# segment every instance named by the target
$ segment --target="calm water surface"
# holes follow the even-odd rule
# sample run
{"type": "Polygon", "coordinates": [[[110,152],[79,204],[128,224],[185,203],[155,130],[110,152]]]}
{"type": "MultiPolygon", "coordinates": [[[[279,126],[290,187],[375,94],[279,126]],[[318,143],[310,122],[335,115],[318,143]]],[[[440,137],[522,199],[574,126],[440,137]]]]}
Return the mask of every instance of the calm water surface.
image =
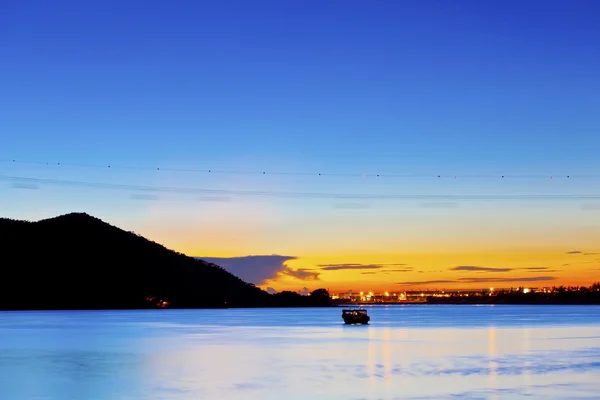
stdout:
{"type": "Polygon", "coordinates": [[[600,306],[459,306],[369,306],[372,324],[368,326],[343,326],[340,308],[314,309],[179,310],[54,312],[0,312],[0,399],[86,400],[153,399],[177,400],[204,399],[495,399],[600,399],[600,306]]]}

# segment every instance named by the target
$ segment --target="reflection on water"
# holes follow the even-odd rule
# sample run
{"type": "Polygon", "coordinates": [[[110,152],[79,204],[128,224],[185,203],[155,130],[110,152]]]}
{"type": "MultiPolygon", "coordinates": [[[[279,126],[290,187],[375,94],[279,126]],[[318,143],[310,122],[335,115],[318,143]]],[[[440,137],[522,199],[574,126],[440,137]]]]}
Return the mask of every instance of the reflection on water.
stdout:
{"type": "Polygon", "coordinates": [[[489,388],[493,394],[492,399],[498,399],[495,392],[496,386],[496,367],[495,369],[496,347],[495,328],[491,326],[488,330],[488,347],[489,369],[490,383],[489,388]]]}
{"type": "Polygon", "coordinates": [[[368,326],[346,326],[342,324],[340,309],[180,310],[69,312],[0,312],[0,385],[2,398],[58,400],[71,399],[101,400],[124,399],[373,399],[514,399],[526,398],[563,399],[597,399],[600,389],[600,307],[506,306],[389,306],[369,308],[373,323],[368,326]]]}

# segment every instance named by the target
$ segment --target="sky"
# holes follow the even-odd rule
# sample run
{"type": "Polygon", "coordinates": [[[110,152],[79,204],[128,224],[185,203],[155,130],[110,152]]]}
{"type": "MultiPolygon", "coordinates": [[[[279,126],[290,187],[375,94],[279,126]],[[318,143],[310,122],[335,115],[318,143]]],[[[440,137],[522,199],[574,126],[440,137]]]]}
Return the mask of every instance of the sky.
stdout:
{"type": "Polygon", "coordinates": [[[600,74],[600,4],[596,1],[445,1],[421,0],[363,2],[354,0],[261,1],[43,1],[11,0],[0,2],[0,208],[3,217],[36,220],[76,211],[89,213],[126,230],[133,230],[172,249],[215,262],[260,287],[278,290],[312,290],[323,287],[336,291],[390,291],[405,288],[463,288],[589,284],[599,280],[600,264],[600,74]]]}

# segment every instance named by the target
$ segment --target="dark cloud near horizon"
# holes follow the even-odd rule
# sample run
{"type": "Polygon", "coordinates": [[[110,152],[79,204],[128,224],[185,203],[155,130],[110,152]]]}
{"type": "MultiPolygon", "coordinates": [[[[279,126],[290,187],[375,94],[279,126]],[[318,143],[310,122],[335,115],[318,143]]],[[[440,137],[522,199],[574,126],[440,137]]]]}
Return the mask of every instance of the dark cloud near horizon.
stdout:
{"type": "Polygon", "coordinates": [[[413,272],[415,268],[409,267],[400,269],[382,270],[365,272],[361,272],[361,274],[391,274],[399,272],[401,273],[412,272],[413,272]]]}
{"type": "Polygon", "coordinates": [[[457,271],[466,271],[491,272],[508,272],[513,270],[510,268],[497,268],[489,267],[469,266],[457,266],[453,268],[450,268],[450,270],[457,271]]]}
{"type": "Polygon", "coordinates": [[[510,282],[529,282],[548,281],[552,281],[557,279],[557,277],[549,276],[539,276],[535,277],[511,278],[484,278],[478,277],[464,278],[460,278],[456,280],[437,280],[421,281],[401,282],[397,282],[397,284],[405,286],[415,285],[414,286],[430,284],[451,283],[487,283],[510,282]]]}
{"type": "Polygon", "coordinates": [[[548,267],[529,267],[520,269],[528,272],[532,272],[532,273],[541,271],[546,272],[556,272],[560,271],[556,269],[551,269],[548,267]]]}
{"type": "Polygon", "coordinates": [[[401,282],[397,282],[397,284],[405,286],[412,285],[434,284],[445,283],[453,283],[457,281],[451,280],[429,280],[427,281],[417,281],[401,282]]]}
{"type": "Polygon", "coordinates": [[[315,272],[304,269],[295,270],[288,267],[285,262],[298,258],[294,256],[270,255],[250,255],[252,256],[230,257],[194,257],[220,266],[229,272],[247,282],[259,285],[270,279],[276,278],[280,274],[291,276],[301,280],[319,280],[319,272],[315,272]]]}
{"type": "Polygon", "coordinates": [[[406,266],[406,264],[393,263],[391,264],[355,264],[349,263],[347,264],[319,264],[318,266],[322,270],[326,270],[330,271],[337,270],[353,270],[374,269],[380,269],[384,268],[388,266],[406,266]]]}
{"type": "Polygon", "coordinates": [[[311,271],[313,270],[300,268],[301,269],[293,270],[291,269],[286,267],[279,273],[283,274],[297,278],[303,280],[318,280],[319,273],[317,272],[313,272],[311,271]]]}
{"type": "Polygon", "coordinates": [[[468,283],[501,282],[528,282],[545,281],[549,281],[556,280],[558,277],[548,276],[537,276],[535,277],[509,278],[481,278],[477,277],[469,278],[459,278],[458,281],[468,283]]]}
{"type": "Polygon", "coordinates": [[[379,265],[371,265],[349,264],[331,264],[329,265],[318,265],[320,266],[322,270],[332,271],[337,270],[354,270],[375,269],[379,269],[383,267],[379,265]]]}

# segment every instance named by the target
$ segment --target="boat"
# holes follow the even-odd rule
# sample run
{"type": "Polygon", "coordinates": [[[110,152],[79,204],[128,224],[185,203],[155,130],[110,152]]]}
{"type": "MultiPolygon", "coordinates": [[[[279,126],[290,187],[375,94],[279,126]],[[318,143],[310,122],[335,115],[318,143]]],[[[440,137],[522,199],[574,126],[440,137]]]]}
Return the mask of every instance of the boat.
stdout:
{"type": "Polygon", "coordinates": [[[367,310],[363,309],[344,309],[342,312],[342,317],[346,325],[347,324],[368,324],[370,320],[370,316],[367,315],[367,310]]]}

